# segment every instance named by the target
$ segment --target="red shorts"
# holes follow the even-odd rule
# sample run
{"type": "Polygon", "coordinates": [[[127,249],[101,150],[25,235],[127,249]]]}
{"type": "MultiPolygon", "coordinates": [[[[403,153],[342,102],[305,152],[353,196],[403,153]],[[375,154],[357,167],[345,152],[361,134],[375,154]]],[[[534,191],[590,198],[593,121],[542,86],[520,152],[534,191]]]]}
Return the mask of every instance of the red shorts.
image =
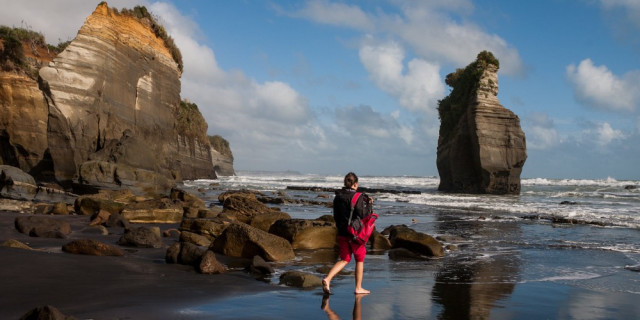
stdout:
{"type": "Polygon", "coordinates": [[[366,254],[366,249],[365,244],[358,244],[351,242],[349,238],[344,236],[337,236],[337,240],[339,248],[339,255],[340,259],[347,262],[351,262],[351,254],[355,257],[356,262],[363,262],[366,254]]]}

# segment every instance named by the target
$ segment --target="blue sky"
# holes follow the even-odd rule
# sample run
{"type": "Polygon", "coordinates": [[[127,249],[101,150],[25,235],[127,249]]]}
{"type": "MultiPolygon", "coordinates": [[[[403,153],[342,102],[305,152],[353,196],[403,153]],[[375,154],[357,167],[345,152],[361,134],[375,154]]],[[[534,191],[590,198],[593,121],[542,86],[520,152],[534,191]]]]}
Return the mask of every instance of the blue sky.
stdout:
{"type": "MultiPolygon", "coordinates": [[[[443,77],[473,61],[480,50],[491,50],[501,62],[498,97],[503,105],[518,115],[527,139],[528,158],[522,177],[640,179],[640,8],[640,0],[440,1],[373,0],[369,1],[115,1],[107,2],[116,8],[144,5],[163,23],[182,51],[185,69],[182,79],[182,96],[198,104],[209,125],[209,134],[220,134],[228,140],[234,153],[236,170],[294,170],[306,173],[341,174],[350,170],[366,175],[438,175],[435,163],[438,127],[437,102],[449,93],[443,77]]],[[[26,26],[42,32],[50,43],[71,39],[98,3],[84,0],[46,1],[1,1],[0,23],[12,26],[26,26]]]]}

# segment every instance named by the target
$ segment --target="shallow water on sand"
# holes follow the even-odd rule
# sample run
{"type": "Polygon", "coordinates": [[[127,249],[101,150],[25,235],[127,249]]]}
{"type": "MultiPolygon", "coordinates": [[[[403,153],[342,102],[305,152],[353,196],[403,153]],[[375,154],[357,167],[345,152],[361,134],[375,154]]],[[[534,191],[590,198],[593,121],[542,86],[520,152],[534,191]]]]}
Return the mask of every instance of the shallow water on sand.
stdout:
{"type": "MultiPolygon", "coordinates": [[[[442,195],[433,192],[429,195],[376,194],[375,210],[381,215],[376,225],[379,231],[390,225],[405,224],[418,231],[435,236],[445,236],[445,243],[455,245],[459,250],[447,251],[445,257],[438,259],[393,261],[385,254],[368,254],[365,263],[364,287],[372,291],[370,295],[357,299],[353,295],[353,275],[338,276],[332,283],[333,294],[328,299],[329,308],[342,319],[353,317],[354,307],[359,308],[362,319],[468,319],[635,319],[640,312],[640,273],[633,271],[640,262],[640,230],[633,226],[639,219],[633,215],[636,194],[626,197],[627,191],[615,191],[615,183],[605,188],[591,186],[589,182],[566,181],[551,185],[531,186],[523,197],[507,198],[442,195]],[[543,219],[525,219],[524,200],[537,204],[528,206],[555,210],[569,217],[578,215],[607,221],[605,214],[619,207],[626,213],[613,217],[617,223],[603,225],[556,223],[543,219]],[[582,207],[564,209],[556,204],[561,198],[550,200],[548,196],[567,187],[559,183],[578,185],[581,194],[577,197],[587,203],[582,207]],[[609,194],[625,195],[621,201],[610,205],[608,198],[597,191],[604,189],[609,194]],[[516,210],[506,210],[501,202],[512,203],[516,210]],[[461,202],[462,206],[451,205],[447,202],[461,202]]],[[[335,260],[335,254],[319,252],[297,252],[298,259],[294,264],[276,266],[277,272],[270,281],[274,291],[213,301],[179,310],[180,317],[191,319],[215,318],[220,319],[267,319],[298,318],[321,319],[329,316],[321,307],[323,300],[321,289],[301,290],[278,286],[278,276],[283,270],[293,268],[315,273],[318,266],[331,265],[335,260]]],[[[313,177],[318,181],[296,176],[279,184],[270,179],[265,185],[258,179],[242,178],[219,189],[240,186],[262,187],[263,192],[274,193],[285,190],[285,184],[307,185],[324,184],[335,179],[313,177]]],[[[331,213],[331,209],[322,206],[284,205],[280,208],[295,218],[314,218],[331,213]]],[[[308,191],[285,191],[290,198],[317,199],[320,192],[308,191]]],[[[214,188],[203,191],[213,204],[219,191],[214,188]]],[[[211,182],[191,183],[190,188],[201,188],[211,182]]],[[[430,181],[421,187],[423,191],[433,188],[430,181]]],[[[353,270],[353,263],[346,268],[353,270]]],[[[536,180],[529,183],[544,183],[536,180]]]]}
{"type": "MultiPolygon", "coordinates": [[[[464,249],[440,259],[420,261],[392,261],[385,255],[368,255],[365,264],[365,287],[373,292],[360,300],[361,319],[466,319],[470,318],[489,319],[635,319],[640,312],[639,297],[640,279],[637,273],[623,269],[631,260],[620,252],[599,250],[595,251],[575,248],[552,248],[507,246],[503,243],[494,243],[469,252],[464,249]]],[[[323,298],[320,289],[304,290],[280,287],[274,277],[274,291],[219,300],[179,311],[180,315],[187,318],[202,319],[213,317],[220,319],[271,319],[294,318],[322,319],[329,316],[321,309],[323,298]]],[[[355,303],[353,275],[336,277],[332,283],[333,294],[328,298],[330,309],[343,319],[352,318],[355,303]]],[[[353,270],[353,263],[346,267],[353,270]]]]}

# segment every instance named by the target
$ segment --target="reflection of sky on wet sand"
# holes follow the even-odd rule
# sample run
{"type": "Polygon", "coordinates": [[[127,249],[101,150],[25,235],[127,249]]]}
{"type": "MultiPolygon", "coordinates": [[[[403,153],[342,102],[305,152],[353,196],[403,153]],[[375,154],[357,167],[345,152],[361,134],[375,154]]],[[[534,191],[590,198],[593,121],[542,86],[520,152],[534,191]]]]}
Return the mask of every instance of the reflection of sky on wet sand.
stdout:
{"type": "Polygon", "coordinates": [[[487,319],[491,317],[491,311],[496,305],[496,301],[506,298],[512,293],[520,273],[520,262],[519,251],[507,247],[496,245],[486,239],[501,239],[504,234],[520,234],[519,224],[496,224],[489,229],[483,221],[451,221],[449,216],[441,215],[435,229],[438,234],[452,235],[474,240],[469,243],[461,244],[467,246],[469,253],[460,252],[452,253],[450,258],[444,259],[441,267],[435,275],[435,283],[433,287],[433,300],[444,307],[437,317],[444,319],[487,319]]]}
{"type": "Polygon", "coordinates": [[[589,320],[590,319],[612,319],[617,318],[616,314],[617,310],[623,309],[632,308],[629,313],[630,316],[640,316],[640,299],[637,297],[631,300],[615,293],[608,294],[604,294],[597,292],[582,291],[572,295],[568,303],[568,307],[566,311],[562,310],[558,316],[560,318],[568,318],[589,320]]]}

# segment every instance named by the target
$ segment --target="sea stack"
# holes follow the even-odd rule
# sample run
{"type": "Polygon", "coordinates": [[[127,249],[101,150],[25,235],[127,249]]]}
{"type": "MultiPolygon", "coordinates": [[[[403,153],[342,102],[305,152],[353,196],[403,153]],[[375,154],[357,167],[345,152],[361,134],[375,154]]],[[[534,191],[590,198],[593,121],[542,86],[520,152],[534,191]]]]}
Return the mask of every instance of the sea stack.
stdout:
{"type": "Polygon", "coordinates": [[[501,105],[497,97],[498,91],[498,76],[499,62],[490,51],[479,52],[476,60],[463,69],[458,69],[446,77],[446,82],[452,89],[451,93],[439,102],[438,110],[441,123],[437,151],[437,165],[440,177],[439,190],[447,192],[491,194],[519,194],[521,189],[520,175],[527,157],[525,136],[520,126],[519,117],[501,105]]]}

